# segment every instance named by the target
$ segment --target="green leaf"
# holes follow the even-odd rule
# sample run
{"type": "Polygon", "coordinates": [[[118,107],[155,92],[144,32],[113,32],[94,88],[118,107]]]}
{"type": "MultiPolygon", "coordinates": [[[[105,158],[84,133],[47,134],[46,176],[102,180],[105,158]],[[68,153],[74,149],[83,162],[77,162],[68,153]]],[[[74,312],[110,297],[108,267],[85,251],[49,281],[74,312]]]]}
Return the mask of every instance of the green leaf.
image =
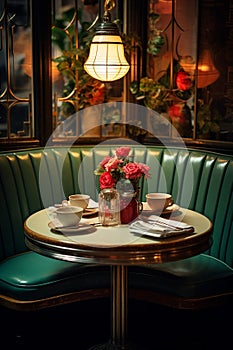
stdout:
{"type": "Polygon", "coordinates": [[[133,94],[137,94],[139,91],[139,83],[138,81],[134,81],[130,83],[130,87],[129,88],[131,93],[133,94]]]}

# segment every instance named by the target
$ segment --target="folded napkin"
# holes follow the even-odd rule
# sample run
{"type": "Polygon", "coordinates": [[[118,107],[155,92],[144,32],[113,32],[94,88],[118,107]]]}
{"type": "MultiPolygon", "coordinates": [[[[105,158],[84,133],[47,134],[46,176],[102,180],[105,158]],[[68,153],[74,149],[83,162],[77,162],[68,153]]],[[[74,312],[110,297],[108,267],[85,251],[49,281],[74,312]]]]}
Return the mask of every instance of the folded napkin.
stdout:
{"type": "Polygon", "coordinates": [[[90,197],[89,203],[87,208],[90,209],[98,208],[98,202],[95,201],[91,198],[90,197]]]}
{"type": "Polygon", "coordinates": [[[191,226],[185,223],[172,220],[165,219],[155,215],[150,215],[152,216],[149,216],[147,221],[139,220],[136,221],[132,223],[129,227],[130,232],[143,235],[146,235],[157,238],[162,238],[169,237],[174,235],[178,235],[186,233],[193,233],[195,229],[191,226]]]}

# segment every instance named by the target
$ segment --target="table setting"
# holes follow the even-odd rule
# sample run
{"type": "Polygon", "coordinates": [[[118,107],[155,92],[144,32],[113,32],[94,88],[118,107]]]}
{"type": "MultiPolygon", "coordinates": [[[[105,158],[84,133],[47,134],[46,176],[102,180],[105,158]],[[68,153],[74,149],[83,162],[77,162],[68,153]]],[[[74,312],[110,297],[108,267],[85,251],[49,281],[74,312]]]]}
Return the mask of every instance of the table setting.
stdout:
{"type": "Polygon", "coordinates": [[[106,156],[98,165],[93,173],[98,177],[100,188],[97,201],[93,200],[87,193],[71,194],[60,204],[56,204],[52,207],[48,208],[48,214],[51,219],[49,225],[51,232],[57,233],[61,233],[79,242],[83,238],[91,234],[95,234],[98,227],[98,234],[102,234],[100,241],[102,245],[117,244],[126,244],[138,239],[139,236],[148,237],[151,239],[166,239],[173,236],[184,235],[190,235],[194,233],[194,228],[186,223],[182,223],[182,212],[177,204],[175,204],[171,194],[151,192],[147,193],[145,197],[146,201],[141,203],[140,196],[140,181],[144,176],[147,180],[150,176],[150,169],[146,164],[137,162],[130,155],[131,147],[120,147],[115,150],[114,156],[106,156]],[[108,231],[113,227],[122,228],[118,229],[116,235],[114,230],[108,231]]]}
{"type": "MultiPolygon", "coordinates": [[[[184,235],[190,235],[195,233],[193,226],[180,221],[183,215],[183,211],[180,211],[181,207],[177,206],[176,215],[171,220],[168,214],[169,210],[154,210],[155,207],[151,208],[147,202],[142,202],[142,207],[147,209],[142,209],[132,221],[126,224],[120,222],[120,221],[113,225],[112,224],[108,225],[104,224],[99,214],[99,203],[90,198],[85,209],[72,205],[69,202],[56,205],[47,209],[47,212],[50,218],[49,225],[51,232],[62,234],[74,241],[79,242],[91,242],[93,238],[87,237],[91,234],[96,234],[97,228],[101,245],[106,245],[127,244],[133,241],[137,241],[138,238],[142,236],[152,239],[167,239],[175,236],[184,235]],[[71,210],[74,221],[70,223],[67,218],[70,214],[71,210]],[[60,220],[61,211],[64,211],[65,221],[60,220]],[[87,215],[83,214],[89,209],[91,214],[87,215]],[[109,228],[114,228],[115,226],[118,230],[111,230],[109,233],[109,228]]],[[[153,202],[157,200],[157,196],[156,198],[153,202]]],[[[120,212],[118,214],[120,218],[120,212]]]]}

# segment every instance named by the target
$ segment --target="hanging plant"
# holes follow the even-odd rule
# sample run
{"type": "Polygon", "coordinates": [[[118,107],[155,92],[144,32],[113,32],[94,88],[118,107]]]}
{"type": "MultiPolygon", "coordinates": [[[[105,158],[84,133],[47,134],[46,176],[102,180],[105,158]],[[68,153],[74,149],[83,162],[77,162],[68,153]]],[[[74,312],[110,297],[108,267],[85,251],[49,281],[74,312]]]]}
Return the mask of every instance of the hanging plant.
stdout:
{"type": "Polygon", "coordinates": [[[188,100],[192,97],[193,91],[193,84],[190,75],[181,68],[178,61],[174,61],[175,86],[172,90],[170,87],[170,68],[169,66],[164,75],[157,81],[148,77],[141,78],[139,82],[134,81],[130,85],[130,92],[135,95],[137,100],[142,100],[145,106],[154,110],[164,117],[164,122],[170,120],[175,128],[176,128],[181,137],[192,137],[192,119],[191,110],[187,103],[188,100]]]}
{"type": "Polygon", "coordinates": [[[150,32],[149,33],[149,39],[147,45],[147,51],[148,53],[156,56],[160,52],[162,48],[165,43],[165,40],[162,34],[162,30],[161,30],[156,27],[156,25],[160,18],[160,15],[156,13],[150,13],[148,17],[149,23],[150,32]]]}
{"type": "Polygon", "coordinates": [[[151,78],[147,77],[141,78],[139,82],[135,81],[131,82],[130,86],[130,90],[133,95],[135,95],[137,100],[143,100],[145,106],[157,111],[159,113],[168,111],[169,108],[173,102],[175,103],[181,101],[181,102],[189,100],[192,96],[193,92],[193,84],[190,76],[188,73],[181,69],[179,63],[176,61],[174,61],[174,71],[176,79],[176,85],[174,89],[170,89],[170,66],[167,70],[163,76],[157,81],[151,78]]]}
{"type": "Polygon", "coordinates": [[[203,138],[204,137],[210,138],[210,134],[213,133],[217,134],[220,130],[220,125],[219,123],[221,119],[221,115],[217,109],[212,105],[213,100],[212,99],[208,102],[210,103],[206,103],[202,100],[200,99],[198,100],[197,111],[197,119],[198,131],[199,137],[203,138]]]}
{"type": "Polygon", "coordinates": [[[148,40],[147,52],[150,54],[155,55],[157,55],[161,50],[161,49],[165,43],[165,41],[162,35],[161,34],[157,34],[156,36],[148,40]]]}

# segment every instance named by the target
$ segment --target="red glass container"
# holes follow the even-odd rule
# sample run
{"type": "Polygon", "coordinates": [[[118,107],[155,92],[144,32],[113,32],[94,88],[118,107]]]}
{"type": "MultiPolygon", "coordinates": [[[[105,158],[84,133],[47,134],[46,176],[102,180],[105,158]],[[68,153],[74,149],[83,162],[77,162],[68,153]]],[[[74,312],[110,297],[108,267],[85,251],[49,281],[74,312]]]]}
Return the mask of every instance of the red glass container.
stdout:
{"type": "Polygon", "coordinates": [[[138,217],[139,214],[141,210],[141,204],[138,200],[138,193],[136,192],[124,192],[120,194],[120,218],[121,224],[127,224],[131,222],[138,217]]]}

